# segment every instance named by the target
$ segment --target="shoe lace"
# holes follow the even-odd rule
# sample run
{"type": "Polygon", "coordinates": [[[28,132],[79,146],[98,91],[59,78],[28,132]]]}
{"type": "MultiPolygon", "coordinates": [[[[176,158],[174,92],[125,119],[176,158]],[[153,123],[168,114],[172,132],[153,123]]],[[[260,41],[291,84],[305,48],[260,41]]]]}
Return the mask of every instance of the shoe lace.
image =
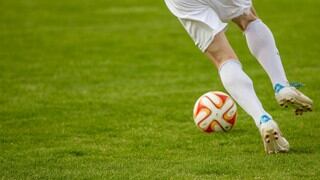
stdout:
{"type": "Polygon", "coordinates": [[[305,86],[303,83],[297,82],[292,82],[288,84],[292,87],[296,87],[294,88],[299,89],[305,86]]]}

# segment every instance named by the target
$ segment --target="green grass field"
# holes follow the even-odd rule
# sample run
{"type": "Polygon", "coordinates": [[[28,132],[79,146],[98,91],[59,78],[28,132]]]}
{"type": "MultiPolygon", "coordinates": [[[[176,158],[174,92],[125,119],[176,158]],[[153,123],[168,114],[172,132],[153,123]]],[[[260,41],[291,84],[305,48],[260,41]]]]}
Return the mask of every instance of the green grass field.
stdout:
{"type": "Polygon", "coordinates": [[[314,111],[297,118],[291,110],[280,109],[275,101],[271,84],[267,76],[248,51],[243,35],[235,26],[231,24],[227,34],[241,60],[245,69],[254,81],[256,90],[266,108],[278,121],[292,148],[290,153],[269,156],[265,155],[259,133],[249,116],[240,110],[237,124],[230,133],[208,135],[199,131],[194,124],[192,117],[192,110],[195,100],[204,93],[211,90],[224,90],[214,67],[199,51],[177,20],[166,8],[163,1],[139,0],[66,0],[0,0],[0,179],[259,179],[320,179],[320,129],[319,94],[320,85],[319,46],[320,33],[319,28],[320,0],[256,0],[255,5],[258,13],[274,32],[290,80],[305,83],[303,91],[315,101],[314,111]]]}

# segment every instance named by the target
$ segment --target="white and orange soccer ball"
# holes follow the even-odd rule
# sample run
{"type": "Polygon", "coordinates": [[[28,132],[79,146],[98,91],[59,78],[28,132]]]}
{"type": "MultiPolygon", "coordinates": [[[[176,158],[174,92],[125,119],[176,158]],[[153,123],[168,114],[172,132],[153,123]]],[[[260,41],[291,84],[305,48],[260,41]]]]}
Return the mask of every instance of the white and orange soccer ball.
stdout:
{"type": "Polygon", "coordinates": [[[231,97],[227,94],[219,91],[212,91],[214,92],[209,92],[201,96],[196,102],[194,108],[193,114],[194,120],[197,126],[203,131],[208,133],[217,132],[225,132],[230,131],[236,122],[237,116],[237,107],[235,103],[231,97]]]}

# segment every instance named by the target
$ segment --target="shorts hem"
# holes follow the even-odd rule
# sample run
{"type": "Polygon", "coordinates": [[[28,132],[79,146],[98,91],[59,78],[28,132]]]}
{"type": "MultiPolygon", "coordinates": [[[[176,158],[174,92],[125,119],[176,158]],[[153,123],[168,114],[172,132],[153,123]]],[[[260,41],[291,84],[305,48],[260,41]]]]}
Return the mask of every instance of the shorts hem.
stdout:
{"type": "Polygon", "coordinates": [[[214,40],[215,36],[219,33],[225,30],[226,29],[228,24],[225,24],[223,25],[218,29],[214,31],[213,32],[212,34],[203,47],[204,48],[202,48],[198,46],[200,50],[204,53],[205,53],[214,40]]]}
{"type": "Polygon", "coordinates": [[[229,17],[227,21],[233,20],[233,19],[238,17],[246,13],[247,12],[249,12],[252,6],[244,8],[233,15],[229,17]]]}

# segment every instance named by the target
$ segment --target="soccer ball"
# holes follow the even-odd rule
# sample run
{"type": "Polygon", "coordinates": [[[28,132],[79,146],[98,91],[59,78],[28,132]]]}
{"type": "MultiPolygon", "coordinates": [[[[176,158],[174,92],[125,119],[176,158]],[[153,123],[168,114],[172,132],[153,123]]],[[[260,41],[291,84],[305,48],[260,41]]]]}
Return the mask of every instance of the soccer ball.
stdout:
{"type": "Polygon", "coordinates": [[[237,107],[235,103],[231,97],[227,94],[219,91],[212,91],[214,92],[209,92],[201,96],[196,102],[194,107],[193,114],[194,120],[198,128],[205,132],[209,133],[216,132],[226,132],[231,130],[235,123],[237,118],[237,107]]]}

